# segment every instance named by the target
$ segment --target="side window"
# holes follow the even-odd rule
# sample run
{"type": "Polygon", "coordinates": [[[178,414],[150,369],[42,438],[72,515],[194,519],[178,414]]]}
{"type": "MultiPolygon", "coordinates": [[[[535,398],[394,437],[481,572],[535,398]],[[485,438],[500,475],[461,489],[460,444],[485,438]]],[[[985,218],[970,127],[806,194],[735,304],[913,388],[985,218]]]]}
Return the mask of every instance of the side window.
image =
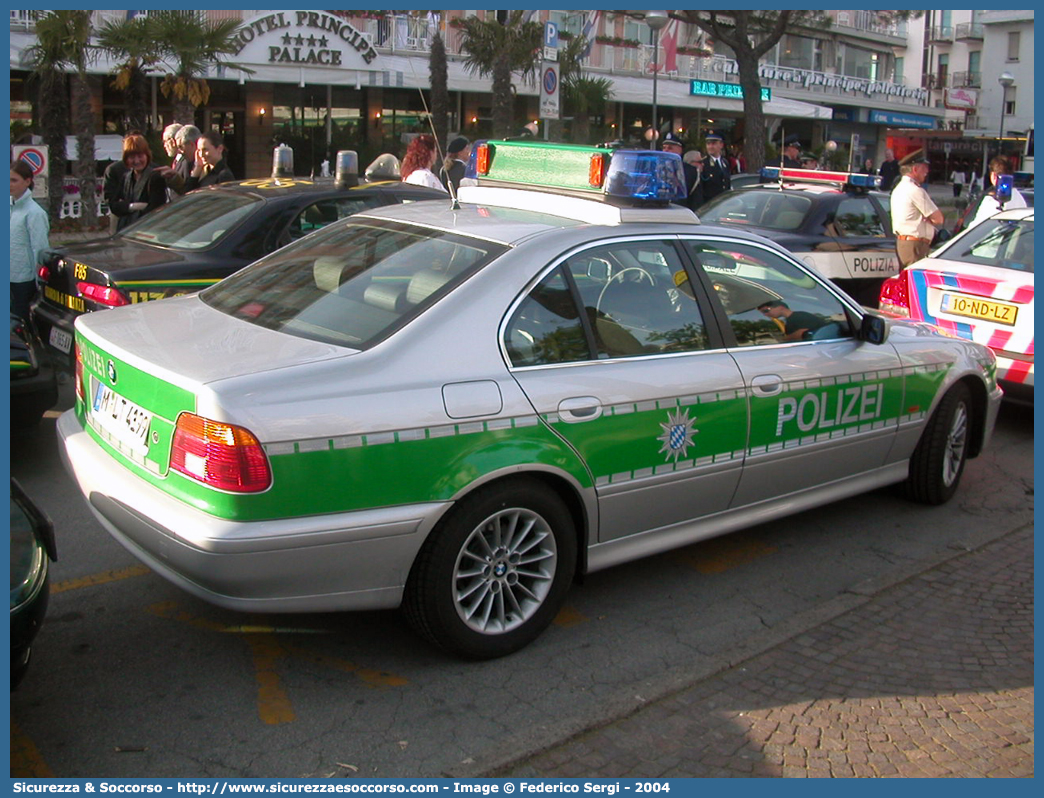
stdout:
{"type": "Polygon", "coordinates": [[[862,196],[847,197],[839,203],[834,219],[838,237],[874,237],[885,238],[885,231],[884,226],[876,210],[869,197],[862,196]]]}
{"type": "Polygon", "coordinates": [[[706,327],[698,306],[688,285],[688,278],[677,252],[668,241],[629,241],[588,249],[565,262],[584,304],[584,314],[591,326],[599,358],[606,358],[702,350],[708,347],[706,327]]]}
{"type": "Polygon", "coordinates": [[[709,347],[706,327],[679,256],[669,241],[627,241],[591,248],[571,257],[530,292],[510,318],[505,335],[505,345],[513,366],[546,364],[702,350],[709,347]],[[592,355],[588,341],[592,340],[597,351],[592,355]],[[580,296],[582,312],[573,298],[580,296]]]}
{"type": "Polygon", "coordinates": [[[505,335],[505,345],[512,364],[516,366],[540,365],[580,361],[590,359],[590,353],[585,333],[571,292],[560,267],[539,283],[522,302],[510,319],[505,335]]]}
{"type": "Polygon", "coordinates": [[[842,303],[815,279],[774,253],[744,244],[688,241],[687,246],[709,279],[715,295],[722,305],[739,346],[755,346],[794,341],[834,339],[852,336],[851,328],[842,303]]]}
{"type": "Polygon", "coordinates": [[[320,201],[306,207],[298,213],[287,229],[280,244],[282,246],[354,213],[379,205],[379,199],[375,196],[355,198],[331,198],[320,201]]]}

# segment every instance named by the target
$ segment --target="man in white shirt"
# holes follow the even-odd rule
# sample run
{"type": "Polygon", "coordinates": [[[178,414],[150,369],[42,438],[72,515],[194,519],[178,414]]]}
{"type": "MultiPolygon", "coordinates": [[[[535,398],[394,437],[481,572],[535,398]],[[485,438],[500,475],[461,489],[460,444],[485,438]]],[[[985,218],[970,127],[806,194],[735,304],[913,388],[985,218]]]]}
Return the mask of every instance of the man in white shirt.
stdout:
{"type": "Polygon", "coordinates": [[[892,192],[890,201],[892,226],[896,239],[896,249],[901,269],[927,255],[937,227],[943,224],[944,216],[923,186],[927,179],[929,168],[928,161],[922,156],[916,156],[909,162],[901,166],[902,177],[892,192]]]}
{"type": "Polygon", "coordinates": [[[998,176],[1012,173],[1008,159],[998,155],[991,160],[989,166],[988,179],[993,188],[984,196],[969,227],[973,226],[1003,210],[1015,209],[1029,207],[1023,195],[1013,187],[1011,199],[1002,205],[996,198],[996,186],[998,176]]]}

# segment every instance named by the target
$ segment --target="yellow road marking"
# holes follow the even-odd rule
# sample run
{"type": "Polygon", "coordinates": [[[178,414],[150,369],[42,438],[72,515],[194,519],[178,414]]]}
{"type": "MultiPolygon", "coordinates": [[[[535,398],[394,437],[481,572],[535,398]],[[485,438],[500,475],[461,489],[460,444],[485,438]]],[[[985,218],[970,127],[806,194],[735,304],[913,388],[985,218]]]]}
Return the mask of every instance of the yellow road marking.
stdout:
{"type": "Polygon", "coordinates": [[[732,535],[706,541],[682,551],[676,555],[678,559],[703,574],[717,574],[775,552],[777,548],[755,539],[748,539],[741,535],[732,535]]]}
{"type": "Polygon", "coordinates": [[[251,649],[258,691],[257,706],[259,717],[265,724],[276,725],[292,722],[296,717],[290,699],[281,685],[277,664],[283,659],[292,656],[302,658],[324,667],[351,673],[367,685],[376,688],[401,687],[409,684],[408,680],[392,673],[359,667],[352,662],[318,653],[310,649],[282,643],[276,635],[299,633],[317,634],[321,631],[310,629],[298,629],[261,625],[227,625],[196,616],[179,609],[175,601],[152,604],[147,611],[159,617],[177,621],[197,628],[220,633],[242,635],[251,649]]]}
{"type": "Polygon", "coordinates": [[[53,584],[50,589],[51,594],[61,593],[70,590],[94,586],[133,577],[141,576],[152,572],[146,565],[136,565],[123,569],[103,572],[80,578],[67,580],[53,584]]]}
{"type": "Polygon", "coordinates": [[[30,738],[23,733],[16,723],[12,721],[10,728],[10,776],[16,778],[53,778],[54,774],[50,770],[39,751],[30,738]]]}
{"type": "Polygon", "coordinates": [[[567,628],[575,626],[588,620],[587,617],[572,607],[567,606],[563,606],[552,622],[557,626],[567,628]]]}
{"type": "Polygon", "coordinates": [[[286,656],[286,651],[273,635],[259,635],[247,635],[247,641],[251,647],[258,690],[257,704],[259,717],[265,724],[276,725],[292,722],[296,717],[289,698],[281,686],[279,676],[276,670],[276,663],[286,656]]]}

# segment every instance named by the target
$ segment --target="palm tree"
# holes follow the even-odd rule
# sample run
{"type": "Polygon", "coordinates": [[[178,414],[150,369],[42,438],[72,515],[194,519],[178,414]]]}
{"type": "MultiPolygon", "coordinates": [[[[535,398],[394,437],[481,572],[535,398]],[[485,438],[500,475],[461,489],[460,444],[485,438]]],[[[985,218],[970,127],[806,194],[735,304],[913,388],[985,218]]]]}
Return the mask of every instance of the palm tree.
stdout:
{"type": "Polygon", "coordinates": [[[562,93],[566,108],[573,119],[572,139],[576,143],[589,143],[590,131],[590,114],[602,112],[612,96],[612,81],[607,78],[589,77],[583,70],[582,65],[583,53],[587,50],[588,40],[582,36],[574,36],[559,52],[559,68],[562,93]]]}
{"type": "Polygon", "coordinates": [[[87,82],[87,66],[93,60],[95,52],[90,42],[92,30],[90,10],[56,10],[41,16],[36,23],[37,43],[29,48],[29,56],[38,84],[42,135],[49,147],[48,196],[48,210],[53,220],[59,219],[64,193],[64,176],[66,165],[65,134],[69,127],[69,86],[72,90],[71,127],[77,131],[77,155],[75,173],[79,183],[81,202],[81,223],[85,228],[96,225],[96,170],[93,113],[91,107],[91,92],[87,82]],[[66,80],[65,72],[72,72],[66,80]]]}
{"type": "Polygon", "coordinates": [[[431,91],[431,111],[432,123],[436,139],[442,146],[444,150],[448,135],[448,115],[449,105],[448,82],[448,69],[445,46],[441,33],[441,12],[435,12],[440,14],[439,21],[432,39],[429,60],[431,91]]]}
{"type": "Polygon", "coordinates": [[[98,45],[110,54],[116,63],[114,68],[115,76],[111,86],[123,93],[126,100],[126,129],[146,130],[149,116],[149,84],[147,71],[157,65],[160,59],[160,47],[158,42],[151,38],[146,17],[138,16],[131,19],[107,22],[97,33],[98,45]]]}
{"type": "MultiPolygon", "coordinates": [[[[225,20],[211,23],[205,20],[199,11],[162,10],[150,13],[146,23],[150,39],[159,45],[163,57],[172,67],[161,83],[162,93],[174,99],[174,120],[183,124],[194,124],[195,109],[209,100],[210,88],[204,76],[211,65],[220,64],[237,67],[227,58],[236,53],[240,46],[235,36],[241,24],[238,20],[225,20]]],[[[239,67],[246,72],[252,71],[239,67]]]]}
{"type": "Polygon", "coordinates": [[[468,71],[492,78],[493,110],[493,132],[496,137],[510,136],[513,130],[513,102],[515,93],[511,73],[518,71],[524,79],[536,74],[538,67],[537,53],[542,42],[543,28],[538,22],[522,22],[524,10],[505,12],[504,20],[479,20],[476,16],[468,17],[459,23],[462,35],[462,49],[467,53],[464,63],[468,71]]]}

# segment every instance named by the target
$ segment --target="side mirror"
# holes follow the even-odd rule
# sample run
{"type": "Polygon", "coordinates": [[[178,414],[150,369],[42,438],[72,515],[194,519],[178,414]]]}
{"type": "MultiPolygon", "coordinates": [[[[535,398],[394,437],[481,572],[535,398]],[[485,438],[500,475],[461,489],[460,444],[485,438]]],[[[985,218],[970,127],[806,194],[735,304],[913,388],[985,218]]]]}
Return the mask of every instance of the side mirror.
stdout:
{"type": "Polygon", "coordinates": [[[884,343],[887,337],[887,324],[884,318],[870,313],[867,313],[863,315],[860,327],[859,339],[868,343],[876,345],[880,345],[884,343]]]}

